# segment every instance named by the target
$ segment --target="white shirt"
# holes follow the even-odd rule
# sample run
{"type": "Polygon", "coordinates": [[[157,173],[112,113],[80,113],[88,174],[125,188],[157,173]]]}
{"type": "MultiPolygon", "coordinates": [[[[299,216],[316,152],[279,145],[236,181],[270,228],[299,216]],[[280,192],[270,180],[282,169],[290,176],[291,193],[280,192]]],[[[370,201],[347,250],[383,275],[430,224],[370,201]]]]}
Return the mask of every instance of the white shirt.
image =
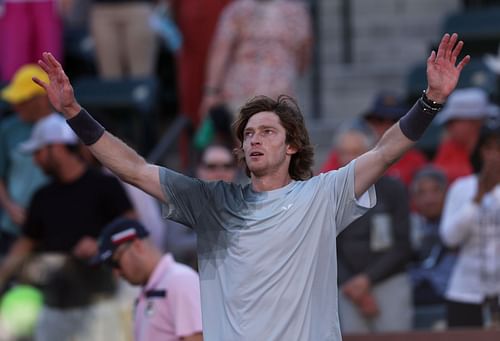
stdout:
{"type": "Polygon", "coordinates": [[[440,233],[444,243],[450,247],[459,247],[459,255],[446,295],[448,299],[461,302],[477,304],[482,302],[486,296],[500,294],[500,186],[498,185],[490,192],[485,195],[480,204],[474,203],[473,198],[477,192],[478,180],[475,174],[458,179],[450,188],[447,195],[440,228],[440,233]]]}

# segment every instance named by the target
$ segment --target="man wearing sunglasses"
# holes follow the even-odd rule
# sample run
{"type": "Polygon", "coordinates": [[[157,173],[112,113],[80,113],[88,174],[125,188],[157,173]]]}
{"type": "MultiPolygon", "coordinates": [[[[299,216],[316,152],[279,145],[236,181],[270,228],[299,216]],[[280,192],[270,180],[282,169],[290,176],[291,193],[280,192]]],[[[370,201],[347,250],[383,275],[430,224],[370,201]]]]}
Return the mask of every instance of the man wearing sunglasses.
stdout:
{"type": "Polygon", "coordinates": [[[222,180],[226,182],[235,182],[237,171],[236,163],[234,156],[229,148],[223,145],[209,145],[203,152],[197,171],[197,178],[207,181],[215,181],[222,180]]]}
{"type": "Polygon", "coordinates": [[[99,237],[99,252],[95,262],[103,262],[114,268],[120,276],[133,285],[141,285],[142,289],[136,302],[134,317],[134,332],[136,341],[175,341],[179,340],[188,341],[202,341],[201,310],[199,282],[197,273],[189,267],[176,262],[171,254],[162,254],[148,237],[149,233],[144,226],[135,220],[118,218],[106,226],[99,237]]]}

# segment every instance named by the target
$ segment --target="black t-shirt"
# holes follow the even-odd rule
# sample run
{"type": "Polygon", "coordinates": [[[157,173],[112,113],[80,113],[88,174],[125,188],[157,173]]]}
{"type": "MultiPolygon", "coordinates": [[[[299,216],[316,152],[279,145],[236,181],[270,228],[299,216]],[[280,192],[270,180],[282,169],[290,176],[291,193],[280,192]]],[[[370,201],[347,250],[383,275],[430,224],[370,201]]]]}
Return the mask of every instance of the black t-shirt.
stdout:
{"type": "Polygon", "coordinates": [[[102,228],[115,218],[132,209],[131,204],[123,188],[116,178],[94,170],[87,170],[80,178],[71,183],[52,182],[38,190],[34,195],[29,207],[27,219],[23,229],[23,235],[37,242],[40,251],[70,253],[81,238],[85,236],[97,238],[102,228]]]}
{"type": "Polygon", "coordinates": [[[111,293],[114,289],[114,283],[110,269],[103,266],[90,266],[86,260],[80,260],[71,256],[73,249],[81,238],[85,236],[97,238],[103,227],[115,218],[133,208],[123,188],[117,179],[95,170],[87,170],[80,178],[71,183],[52,182],[36,192],[31,201],[26,222],[23,229],[23,235],[37,242],[37,250],[42,252],[61,253],[68,256],[63,266],[52,272],[43,286],[45,304],[53,307],[62,308],[80,307],[91,303],[96,294],[111,293]]]}

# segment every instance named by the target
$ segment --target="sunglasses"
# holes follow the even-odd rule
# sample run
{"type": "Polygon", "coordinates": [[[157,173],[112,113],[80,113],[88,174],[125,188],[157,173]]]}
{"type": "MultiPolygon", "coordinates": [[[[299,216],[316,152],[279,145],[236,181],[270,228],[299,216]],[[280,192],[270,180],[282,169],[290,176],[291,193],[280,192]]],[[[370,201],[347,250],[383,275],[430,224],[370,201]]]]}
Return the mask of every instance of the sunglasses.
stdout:
{"type": "Polygon", "coordinates": [[[215,163],[204,163],[203,165],[206,169],[211,171],[218,170],[230,170],[234,168],[234,164],[232,163],[223,163],[219,164],[215,163]]]}

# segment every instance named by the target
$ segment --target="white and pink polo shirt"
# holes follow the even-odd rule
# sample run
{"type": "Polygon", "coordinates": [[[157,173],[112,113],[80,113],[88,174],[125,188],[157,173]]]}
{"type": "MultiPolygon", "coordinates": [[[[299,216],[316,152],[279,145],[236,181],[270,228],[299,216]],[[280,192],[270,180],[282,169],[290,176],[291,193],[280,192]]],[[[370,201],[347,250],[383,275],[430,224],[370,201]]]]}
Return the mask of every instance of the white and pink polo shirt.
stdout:
{"type": "Polygon", "coordinates": [[[199,280],[197,273],[187,266],[176,262],[171,254],[166,254],[154,270],[148,282],[139,295],[135,309],[134,324],[135,341],[177,341],[182,337],[186,337],[202,331],[202,327],[199,280]]]}

